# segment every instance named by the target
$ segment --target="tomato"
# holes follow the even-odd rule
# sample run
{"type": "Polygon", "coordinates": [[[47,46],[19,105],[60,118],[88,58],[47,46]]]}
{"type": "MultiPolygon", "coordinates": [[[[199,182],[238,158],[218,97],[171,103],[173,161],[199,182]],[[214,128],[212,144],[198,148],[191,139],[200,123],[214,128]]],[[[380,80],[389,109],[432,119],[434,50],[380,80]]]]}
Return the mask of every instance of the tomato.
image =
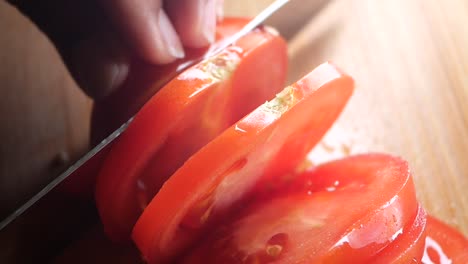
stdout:
{"type": "MultiPolygon", "coordinates": [[[[202,260],[207,263],[307,263],[363,263],[378,253],[395,239],[404,226],[414,221],[417,205],[412,181],[406,163],[400,159],[385,155],[363,155],[336,161],[313,168],[286,181],[280,180],[272,183],[282,188],[252,200],[246,209],[240,209],[240,216],[226,224],[219,225],[210,237],[200,243],[189,254],[183,263],[198,263],[202,260]]],[[[264,185],[264,189],[271,190],[271,186],[264,185]]]]}
{"type": "Polygon", "coordinates": [[[370,263],[383,264],[387,264],[391,263],[396,264],[400,264],[419,263],[423,255],[426,235],[426,219],[427,215],[421,205],[420,206],[413,222],[404,227],[394,242],[393,242],[371,260],[370,263]]]}
{"type": "Polygon", "coordinates": [[[452,227],[445,224],[433,217],[428,216],[427,225],[427,236],[425,242],[426,242],[424,255],[421,261],[426,264],[439,263],[443,264],[444,263],[463,264],[468,263],[468,239],[452,227]]]}
{"type": "MultiPolygon", "coordinates": [[[[182,73],[172,80],[152,97],[150,101],[141,109],[127,129],[116,141],[109,153],[98,176],[95,195],[97,205],[106,233],[115,241],[129,240],[132,227],[143,210],[169,176],[187,160],[191,155],[232,124],[265,100],[279,91],[285,81],[287,59],[285,42],[277,34],[273,34],[265,28],[260,28],[248,34],[216,56],[203,61],[182,73]]],[[[244,23],[237,23],[235,28],[239,29],[244,23]]]]}
{"type": "Polygon", "coordinates": [[[353,90],[353,82],[351,78],[343,74],[331,64],[325,62],[302,79],[285,89],[272,100],[262,105],[225,131],[195,154],[179,169],[169,179],[147,207],[133,229],[133,239],[147,261],[151,263],[156,263],[171,259],[196,240],[208,226],[220,219],[233,206],[243,200],[262,176],[274,177],[291,171],[301,162],[309,151],[320,139],[337,117],[345,105],[353,90]]]}
{"type": "MultiPolygon", "coordinates": [[[[114,131],[121,125],[132,117],[142,106],[147,100],[173,78],[180,74],[182,66],[204,56],[211,47],[194,49],[192,48],[186,48],[186,57],[166,65],[152,65],[135,59],[131,64],[129,76],[121,88],[109,96],[95,101],[93,107],[91,122],[91,145],[95,146],[114,131]]],[[[62,191],[86,198],[92,197],[96,178],[104,160],[110,149],[109,145],[99,153],[66,180],[65,184],[59,185],[62,191]]],[[[226,18],[218,24],[216,30],[216,40],[221,41],[233,35],[250,20],[239,18],[226,18]]],[[[280,58],[284,52],[273,49],[271,50],[278,53],[266,57],[272,59],[277,59],[277,67],[286,67],[286,63],[284,58],[280,58]]],[[[272,79],[280,82],[272,87],[281,87],[284,74],[280,69],[274,73],[267,72],[272,67],[267,67],[266,73],[279,74],[272,79]]],[[[247,71],[245,65],[260,66],[255,63],[253,64],[243,63],[244,67],[243,73],[247,71]]],[[[252,84],[261,86],[260,81],[252,84]]],[[[276,39],[272,42],[279,42],[282,40],[276,39]]],[[[265,41],[271,40],[266,37],[265,41]]],[[[243,74],[237,74],[238,77],[243,74]]]]}
{"type": "MultiPolygon", "coordinates": [[[[155,93],[171,80],[181,73],[180,68],[184,65],[203,56],[210,48],[210,47],[196,49],[190,48],[185,48],[186,56],[170,64],[164,65],[149,65],[148,63],[135,59],[131,64],[129,75],[127,79],[121,88],[109,96],[95,101],[93,108],[91,130],[91,139],[93,144],[97,144],[126,121],[132,117],[155,93]]],[[[227,17],[218,23],[216,30],[216,41],[223,40],[239,31],[250,19],[227,17]]],[[[284,63],[279,59],[278,64],[284,63]]]]}

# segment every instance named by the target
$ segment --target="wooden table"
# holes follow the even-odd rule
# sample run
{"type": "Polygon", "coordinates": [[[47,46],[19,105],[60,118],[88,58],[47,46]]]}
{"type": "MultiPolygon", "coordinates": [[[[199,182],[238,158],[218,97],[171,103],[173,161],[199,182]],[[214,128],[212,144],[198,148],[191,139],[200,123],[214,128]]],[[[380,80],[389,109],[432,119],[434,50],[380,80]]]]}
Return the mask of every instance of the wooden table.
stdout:
{"type": "MultiPolygon", "coordinates": [[[[370,151],[385,152],[401,156],[409,161],[414,177],[418,197],[428,212],[461,230],[464,234],[468,235],[468,41],[468,2],[464,0],[439,1],[435,0],[333,0],[316,15],[307,17],[306,22],[289,41],[290,68],[289,81],[296,80],[322,62],[329,60],[340,66],[343,70],[353,76],[356,82],[356,91],[343,114],[311,155],[317,161],[370,151]]],[[[268,4],[270,0],[243,2],[226,0],[226,14],[254,14],[268,4]]],[[[295,0],[309,6],[310,14],[315,13],[314,1],[295,0]]],[[[281,22],[287,23],[300,12],[293,9],[281,22]]]]}

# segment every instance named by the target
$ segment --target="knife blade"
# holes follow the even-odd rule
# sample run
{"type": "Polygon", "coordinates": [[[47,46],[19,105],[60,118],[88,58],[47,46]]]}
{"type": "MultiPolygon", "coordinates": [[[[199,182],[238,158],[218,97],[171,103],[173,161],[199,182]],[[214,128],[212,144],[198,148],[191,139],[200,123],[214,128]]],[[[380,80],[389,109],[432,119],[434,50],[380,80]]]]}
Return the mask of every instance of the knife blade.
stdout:
{"type": "MultiPolygon", "coordinates": [[[[6,218],[0,222],[0,231],[7,226],[21,215],[33,205],[62,182],[73,175],[78,169],[88,163],[124,132],[134,118],[132,117],[108,136],[65,171],[58,176],[22,205],[6,218]]],[[[182,64],[177,68],[177,72],[180,72],[200,62],[217,54],[226,48],[231,45],[257,27],[278,10],[290,1],[288,0],[276,0],[264,9],[240,30],[230,37],[210,47],[203,57],[195,60],[191,60],[184,64],[182,64]]]]}

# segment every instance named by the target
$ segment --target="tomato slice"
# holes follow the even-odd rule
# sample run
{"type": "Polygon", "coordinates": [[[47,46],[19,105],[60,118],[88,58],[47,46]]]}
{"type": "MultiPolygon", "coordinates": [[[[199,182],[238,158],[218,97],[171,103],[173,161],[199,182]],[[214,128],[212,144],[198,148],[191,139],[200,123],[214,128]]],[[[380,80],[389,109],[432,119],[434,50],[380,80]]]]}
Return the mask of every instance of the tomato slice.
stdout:
{"type": "Polygon", "coordinates": [[[168,260],[178,254],[198,237],[208,225],[221,218],[224,213],[237,202],[241,201],[263,175],[282,175],[295,168],[329,128],[344,107],[353,90],[353,82],[351,78],[343,74],[331,64],[325,62],[302,79],[284,90],[272,100],[262,105],[220,135],[191,157],[164,185],[145,210],[134,227],[133,238],[146,260],[151,263],[168,260]]]}
{"type": "MultiPolygon", "coordinates": [[[[196,49],[190,48],[185,49],[186,56],[170,64],[164,65],[150,65],[147,63],[136,59],[132,61],[129,75],[126,81],[121,88],[109,96],[96,101],[93,107],[91,126],[91,139],[93,144],[97,144],[122,124],[129,119],[161,88],[180,73],[180,66],[197,59],[203,56],[210,47],[196,49]]],[[[218,22],[216,29],[216,41],[220,41],[238,32],[238,31],[251,20],[247,18],[226,17],[222,21],[218,22]]],[[[280,65],[283,61],[277,61],[280,65]]]]}
{"type": "MultiPolygon", "coordinates": [[[[95,101],[93,107],[91,122],[91,145],[96,145],[125,122],[130,119],[135,112],[142,107],[145,102],[154,94],[173,78],[181,73],[181,66],[186,64],[203,56],[210,47],[196,49],[190,48],[185,49],[186,56],[170,64],[164,65],[152,65],[135,59],[131,64],[129,76],[123,86],[118,90],[109,96],[95,101]]],[[[87,198],[92,198],[96,177],[101,167],[103,162],[109,151],[110,147],[107,147],[84,166],[80,167],[78,171],[68,178],[65,183],[60,185],[61,190],[67,193],[80,197],[87,198]]],[[[236,33],[250,20],[246,18],[240,18],[228,17],[219,22],[216,28],[216,41],[220,41],[229,37],[236,33]]],[[[284,61],[279,60],[278,67],[285,67],[284,61]]],[[[280,73],[278,80],[284,77],[280,73]]],[[[283,53],[279,52],[278,56],[283,53]]]]}
{"type": "Polygon", "coordinates": [[[401,234],[388,246],[368,263],[385,264],[400,264],[419,263],[423,255],[425,242],[427,215],[421,205],[419,207],[417,214],[413,222],[403,228],[401,234]]]}
{"type": "Polygon", "coordinates": [[[428,216],[427,225],[427,233],[424,255],[421,261],[425,264],[442,264],[446,263],[459,264],[463,264],[468,263],[468,239],[452,227],[451,227],[431,216],[428,216]]]}
{"type": "Polygon", "coordinates": [[[95,195],[98,209],[106,232],[115,242],[129,240],[131,231],[138,217],[146,206],[169,176],[184,163],[187,158],[236,121],[280,90],[285,80],[287,59],[285,42],[277,34],[273,34],[266,28],[260,28],[248,34],[216,56],[199,63],[176,77],[163,88],[141,109],[125,132],[113,145],[98,176],[95,195]]]}
{"type": "MultiPolygon", "coordinates": [[[[417,203],[411,179],[406,162],[390,156],[377,154],[357,156],[324,164],[293,178],[289,184],[285,181],[279,181],[284,190],[271,192],[272,199],[262,194],[261,199],[255,199],[247,209],[241,210],[240,217],[218,227],[212,236],[196,246],[194,250],[190,251],[184,263],[222,263],[364,263],[392,242],[404,226],[413,222],[417,207],[417,203]]],[[[270,186],[264,185],[269,190],[270,186]]]]}

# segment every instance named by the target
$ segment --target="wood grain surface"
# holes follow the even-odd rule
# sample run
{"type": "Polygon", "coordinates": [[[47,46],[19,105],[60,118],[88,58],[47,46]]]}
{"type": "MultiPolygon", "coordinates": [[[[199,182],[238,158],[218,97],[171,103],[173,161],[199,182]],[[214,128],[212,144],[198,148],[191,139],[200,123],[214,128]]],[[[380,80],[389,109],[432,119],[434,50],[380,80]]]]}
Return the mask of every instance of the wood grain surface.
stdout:
{"type": "MultiPolygon", "coordinates": [[[[317,162],[356,153],[369,152],[384,152],[401,156],[409,162],[415,180],[418,197],[428,212],[457,228],[468,236],[468,33],[468,2],[464,0],[439,1],[435,0],[336,0],[329,3],[317,14],[312,6],[306,22],[289,41],[290,68],[289,81],[294,81],[322,62],[329,60],[335,63],[356,80],[356,91],[341,117],[317,148],[311,154],[312,159],[317,162]]],[[[270,0],[242,2],[226,0],[226,14],[243,15],[252,15],[268,4],[270,0]]],[[[283,17],[282,23],[289,23],[298,13],[291,11],[283,17]]],[[[292,0],[310,5],[315,1],[292,0]]]]}

